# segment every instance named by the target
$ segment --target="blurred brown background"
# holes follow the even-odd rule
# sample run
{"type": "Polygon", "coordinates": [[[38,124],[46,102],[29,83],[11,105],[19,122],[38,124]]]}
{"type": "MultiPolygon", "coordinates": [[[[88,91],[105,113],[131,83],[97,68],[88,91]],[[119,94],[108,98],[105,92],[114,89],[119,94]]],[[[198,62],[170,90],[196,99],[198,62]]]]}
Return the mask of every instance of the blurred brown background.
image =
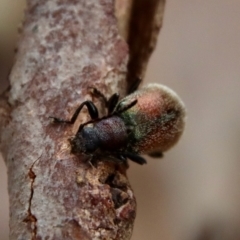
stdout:
{"type": "MultiPolygon", "coordinates": [[[[213,0],[209,1],[197,0],[167,0],[164,21],[164,26],[160,34],[157,49],[152,57],[148,68],[146,80],[150,82],[160,82],[169,86],[180,95],[186,104],[188,111],[188,117],[186,131],[179,144],[165,155],[163,160],[149,159],[147,165],[142,167],[135,164],[130,165],[129,176],[138,201],[138,212],[132,240],[240,240],[240,141],[240,0],[213,0]]],[[[4,88],[4,82],[12,61],[17,32],[17,27],[22,15],[24,0],[12,1],[0,0],[0,89],[4,88]]],[[[6,169],[4,163],[0,160],[0,194],[1,198],[0,211],[0,240],[8,240],[8,205],[6,169]]]]}

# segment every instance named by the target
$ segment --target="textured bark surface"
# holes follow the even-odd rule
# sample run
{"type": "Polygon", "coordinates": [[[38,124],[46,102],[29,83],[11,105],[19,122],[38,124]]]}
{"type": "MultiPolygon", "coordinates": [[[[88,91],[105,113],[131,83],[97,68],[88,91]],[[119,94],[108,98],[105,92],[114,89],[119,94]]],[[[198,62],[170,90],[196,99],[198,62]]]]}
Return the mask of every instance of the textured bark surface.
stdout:
{"type": "MultiPolygon", "coordinates": [[[[117,0],[114,5],[114,0],[92,0],[84,1],[66,0],[29,0],[20,38],[15,62],[10,77],[11,90],[5,92],[0,101],[0,120],[1,148],[8,170],[8,176],[10,207],[10,239],[130,239],[136,212],[136,204],[134,196],[126,175],[127,165],[117,165],[111,162],[99,161],[96,167],[90,166],[83,157],[70,154],[70,147],[68,139],[75,134],[80,123],[86,121],[89,117],[86,110],[82,111],[80,117],[73,126],[59,125],[52,125],[48,117],[53,116],[69,119],[78,105],[85,100],[93,100],[104,115],[103,105],[91,95],[88,88],[93,86],[97,88],[108,97],[117,91],[123,97],[127,88],[126,75],[143,74],[149,57],[149,51],[136,61],[138,66],[138,71],[131,67],[127,70],[128,66],[129,52],[127,42],[135,41],[131,34],[134,23],[131,19],[136,18],[142,21],[145,9],[139,10],[143,14],[134,12],[135,3],[117,0]],[[123,18],[121,12],[127,14],[123,18]]],[[[151,20],[146,19],[145,24],[152,34],[149,40],[138,44],[139,48],[151,49],[155,43],[157,32],[154,26],[159,24],[154,17],[163,14],[163,8],[158,8],[162,1],[153,1],[156,3],[151,20]]],[[[138,32],[138,38],[142,38],[146,35],[145,28],[143,32],[138,32]]],[[[133,47],[130,43],[130,54],[138,51],[133,47]]]]}

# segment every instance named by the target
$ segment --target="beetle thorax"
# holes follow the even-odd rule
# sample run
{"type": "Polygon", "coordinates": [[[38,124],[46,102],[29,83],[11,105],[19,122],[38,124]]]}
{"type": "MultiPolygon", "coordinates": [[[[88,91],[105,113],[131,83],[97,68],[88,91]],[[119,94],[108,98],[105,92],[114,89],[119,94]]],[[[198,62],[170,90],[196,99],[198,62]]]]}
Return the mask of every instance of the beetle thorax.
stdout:
{"type": "Polygon", "coordinates": [[[99,120],[98,122],[94,123],[92,127],[86,126],[71,140],[72,150],[73,153],[92,153],[98,149],[110,151],[118,150],[126,146],[127,140],[127,134],[126,127],[123,120],[117,116],[113,116],[103,119],[99,120]]]}
{"type": "Polygon", "coordinates": [[[121,149],[121,148],[126,146],[127,140],[127,136],[128,136],[126,127],[124,122],[120,117],[116,116],[113,116],[106,118],[96,123],[94,127],[99,140],[99,147],[102,149],[111,151],[121,149]]]}

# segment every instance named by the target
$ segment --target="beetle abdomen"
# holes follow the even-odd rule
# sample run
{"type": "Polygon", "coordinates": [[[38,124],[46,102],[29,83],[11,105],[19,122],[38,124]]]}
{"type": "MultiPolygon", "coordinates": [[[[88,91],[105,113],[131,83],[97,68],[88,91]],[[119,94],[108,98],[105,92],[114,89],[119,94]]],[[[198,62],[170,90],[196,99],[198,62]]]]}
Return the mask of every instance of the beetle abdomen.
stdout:
{"type": "Polygon", "coordinates": [[[185,109],[184,105],[176,93],[165,86],[158,84],[150,84],[145,87],[124,98],[119,104],[126,104],[134,99],[137,99],[137,104],[120,114],[127,126],[131,126],[132,130],[131,137],[131,141],[129,145],[130,151],[141,153],[149,153],[157,151],[162,152],[167,150],[173,146],[179,139],[183,131],[185,123],[185,109]]]}

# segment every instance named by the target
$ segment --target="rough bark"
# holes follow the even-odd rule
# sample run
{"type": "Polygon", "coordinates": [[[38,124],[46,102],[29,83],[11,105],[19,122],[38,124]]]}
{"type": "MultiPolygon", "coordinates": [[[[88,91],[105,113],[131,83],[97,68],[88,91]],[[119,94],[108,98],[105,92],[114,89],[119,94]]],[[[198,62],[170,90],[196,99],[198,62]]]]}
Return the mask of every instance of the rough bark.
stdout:
{"type": "Polygon", "coordinates": [[[92,86],[96,87],[108,97],[117,91],[123,96],[134,75],[143,75],[149,57],[155,43],[157,34],[162,20],[164,1],[135,1],[116,0],[115,5],[113,0],[29,0],[27,7],[19,41],[15,62],[10,75],[10,90],[5,92],[0,101],[0,120],[1,148],[8,170],[8,177],[10,208],[10,239],[120,239],[130,239],[136,212],[136,204],[134,195],[126,176],[127,166],[105,161],[99,161],[96,167],[91,167],[83,157],[70,154],[69,138],[74,135],[80,123],[84,122],[89,117],[85,109],[74,126],[58,125],[51,124],[49,116],[57,116],[68,120],[78,105],[85,100],[93,100],[104,115],[104,109],[101,103],[91,95],[88,88],[92,86]],[[146,15],[146,8],[152,9],[146,15]],[[134,35],[133,29],[138,30],[134,35]]]}

